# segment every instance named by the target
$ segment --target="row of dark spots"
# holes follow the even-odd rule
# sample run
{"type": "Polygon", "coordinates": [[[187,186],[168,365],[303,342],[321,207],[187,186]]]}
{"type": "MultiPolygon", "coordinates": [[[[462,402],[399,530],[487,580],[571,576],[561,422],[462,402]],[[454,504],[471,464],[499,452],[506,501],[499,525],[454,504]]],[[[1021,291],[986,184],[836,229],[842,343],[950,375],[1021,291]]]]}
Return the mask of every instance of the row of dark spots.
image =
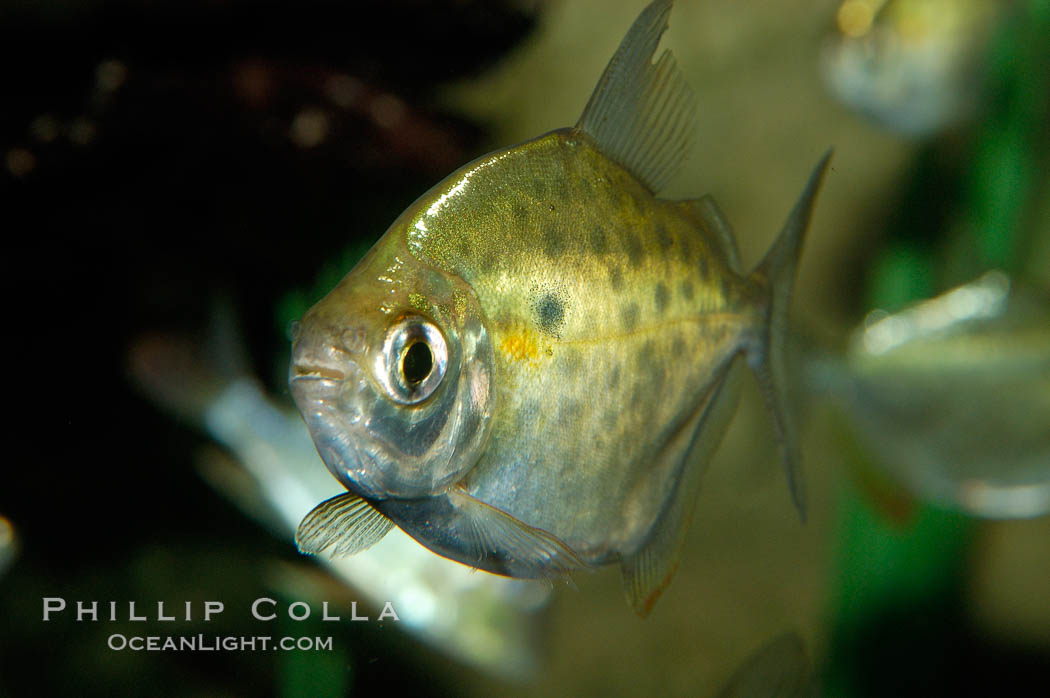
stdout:
{"type": "Polygon", "coordinates": [[[636,268],[640,266],[643,260],[643,248],[638,236],[633,232],[629,231],[625,233],[624,247],[628,262],[632,267],[636,268]]]}
{"type": "MultiPolygon", "coordinates": [[[[622,329],[627,332],[633,331],[637,328],[640,317],[640,310],[636,302],[631,301],[623,304],[620,309],[620,318],[622,329]]],[[[661,281],[657,283],[654,292],[654,302],[658,313],[663,313],[667,308],[669,301],[669,292],[665,283],[661,281]]]]}
{"type": "MultiPolygon", "coordinates": [[[[620,315],[621,325],[624,331],[630,332],[636,330],[641,312],[636,302],[625,302],[620,309],[620,315]]],[[[653,296],[653,301],[657,315],[663,315],[669,306],[671,294],[667,284],[663,281],[659,281],[654,285],[653,296]]],[[[692,302],[695,292],[693,282],[687,279],[679,283],[679,291],[687,303],[692,302]]],[[[620,290],[623,282],[622,275],[618,268],[612,268],[610,279],[614,290],[620,290]]]]}
{"type": "MultiPolygon", "coordinates": [[[[623,251],[628,265],[634,268],[639,268],[645,257],[644,248],[637,234],[627,231],[623,238],[623,251]]],[[[671,234],[663,223],[657,223],[654,230],[657,243],[666,261],[670,261],[675,251],[675,236],[671,234]]],[[[609,260],[609,281],[614,291],[622,291],[624,280],[623,269],[612,256],[609,260]]],[[[594,229],[591,236],[591,245],[594,252],[605,257],[608,249],[607,237],[603,229],[599,227],[594,229]]],[[[654,291],[654,302],[657,310],[660,314],[668,307],[670,300],[670,293],[665,283],[660,281],[654,291]]],[[[685,242],[682,235],[681,250],[688,266],[695,255],[693,246],[685,242]]],[[[680,285],[680,291],[687,302],[692,300],[694,289],[691,280],[680,285]]],[[[708,271],[707,259],[699,258],[701,278],[706,278],[708,271]]]]}
{"type": "Polygon", "coordinates": [[[666,256],[669,252],[673,244],[673,237],[662,222],[657,222],[655,230],[657,242],[660,248],[666,256]]]}

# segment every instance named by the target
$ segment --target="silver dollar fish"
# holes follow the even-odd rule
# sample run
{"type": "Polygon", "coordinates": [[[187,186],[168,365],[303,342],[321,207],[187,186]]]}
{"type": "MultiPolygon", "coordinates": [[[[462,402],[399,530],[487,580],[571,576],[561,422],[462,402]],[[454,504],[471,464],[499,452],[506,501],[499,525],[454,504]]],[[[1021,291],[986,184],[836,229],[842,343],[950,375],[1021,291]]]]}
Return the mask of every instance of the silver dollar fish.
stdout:
{"type": "Polygon", "coordinates": [[[830,153],[821,160],[770,252],[750,275],[742,275],[732,232],[711,197],[671,202],[654,196],[678,168],[694,132],[694,99],[668,50],[651,62],[671,10],[671,0],[657,0],[641,13],[611,60],[576,126],[480,158],[451,174],[407,209],[366,256],[294,329],[291,390],[325,464],[349,492],[322,503],[303,520],[296,539],[303,552],[349,554],[372,545],[396,525],[439,555],[494,573],[523,578],[558,578],[580,568],[619,563],[632,607],[647,614],[673,573],[699,487],[700,474],[719,442],[736,403],[734,360],[743,355],[756,374],[773,417],[793,498],[801,514],[805,506],[794,433],[785,408],[781,346],[789,299],[805,228],[830,153]]]}

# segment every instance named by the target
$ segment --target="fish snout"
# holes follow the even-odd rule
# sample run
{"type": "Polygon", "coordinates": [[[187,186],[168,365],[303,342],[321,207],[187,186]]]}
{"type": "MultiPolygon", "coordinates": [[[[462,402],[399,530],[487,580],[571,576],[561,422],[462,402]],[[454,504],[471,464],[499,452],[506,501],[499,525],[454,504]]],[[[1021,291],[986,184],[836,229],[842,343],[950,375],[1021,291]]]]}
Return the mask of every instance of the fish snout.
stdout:
{"type": "Polygon", "coordinates": [[[289,380],[293,387],[300,383],[315,382],[341,383],[359,371],[358,362],[365,350],[366,340],[364,331],[360,329],[325,326],[305,321],[292,327],[293,343],[289,380]]]}

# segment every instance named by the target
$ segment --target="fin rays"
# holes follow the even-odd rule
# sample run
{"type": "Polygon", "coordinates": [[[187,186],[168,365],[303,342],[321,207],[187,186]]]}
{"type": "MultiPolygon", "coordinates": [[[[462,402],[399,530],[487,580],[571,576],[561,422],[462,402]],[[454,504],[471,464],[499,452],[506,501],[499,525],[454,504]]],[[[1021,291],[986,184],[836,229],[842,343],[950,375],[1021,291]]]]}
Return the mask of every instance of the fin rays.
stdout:
{"type": "Polygon", "coordinates": [[[651,60],[668,22],[671,6],[670,0],[656,0],[644,10],[630,29],[603,73],[576,126],[593,138],[602,152],[629,170],[653,192],[659,191],[676,172],[692,140],[695,117],[695,97],[679,71],[672,53],[666,49],[654,65],[651,60]]]}
{"type": "Polygon", "coordinates": [[[675,484],[663,511],[654,524],[648,537],[640,551],[622,560],[621,569],[625,592],[632,607],[639,616],[645,617],[670,582],[677,568],[681,552],[693,515],[701,486],[703,471],[718,447],[736,408],[739,377],[738,362],[731,359],[702,398],[684,436],[689,439],[679,464],[675,484]]]}
{"type": "Polygon", "coordinates": [[[795,429],[788,407],[785,349],[788,312],[801,249],[815,200],[832,154],[830,149],[815,167],[802,194],[789,215],[777,239],[763,260],[749,278],[768,294],[767,327],[759,347],[751,351],[748,360],[757,378],[767,406],[772,416],[777,433],[791,496],[802,521],[806,520],[806,496],[795,429]]]}
{"type": "Polygon", "coordinates": [[[383,538],[394,526],[393,522],[370,505],[366,500],[348,492],[338,495],[319,504],[304,517],[296,532],[295,541],[301,553],[317,555],[334,545],[333,556],[350,556],[369,548],[383,538]]]}
{"type": "Polygon", "coordinates": [[[569,573],[587,566],[567,545],[551,534],[543,530],[526,524],[499,509],[488,505],[463,492],[453,490],[448,494],[456,510],[466,517],[468,524],[466,533],[472,557],[480,563],[493,556],[503,557],[517,573],[513,576],[527,576],[537,578],[553,578],[566,577],[569,573]]]}

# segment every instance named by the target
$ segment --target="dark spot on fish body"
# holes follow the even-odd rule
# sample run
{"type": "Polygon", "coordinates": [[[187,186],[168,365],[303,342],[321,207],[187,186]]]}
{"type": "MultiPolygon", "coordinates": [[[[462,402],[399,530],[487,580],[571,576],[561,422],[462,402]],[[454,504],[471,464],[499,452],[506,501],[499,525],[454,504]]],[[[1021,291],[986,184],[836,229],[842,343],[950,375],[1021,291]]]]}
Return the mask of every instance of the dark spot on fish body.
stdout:
{"type": "Polygon", "coordinates": [[[565,302],[553,292],[547,292],[537,300],[534,307],[537,323],[541,330],[547,334],[556,336],[565,319],[565,302]]]}
{"type": "Polygon", "coordinates": [[[656,284],[654,292],[654,302],[658,313],[663,313],[667,308],[669,300],[669,293],[666,285],[662,280],[656,284]]]}
{"type": "Polygon", "coordinates": [[[680,282],[680,292],[683,298],[687,301],[692,301],[694,297],[695,291],[694,286],[691,280],[686,279],[680,282]]]}
{"type": "Polygon", "coordinates": [[[604,229],[600,226],[597,225],[591,230],[590,237],[591,246],[594,253],[598,255],[604,255],[607,250],[606,234],[604,229]]]}
{"type": "Polygon", "coordinates": [[[680,335],[676,334],[672,340],[671,349],[671,354],[675,361],[682,358],[685,353],[686,349],[685,341],[680,335]]]}
{"type": "Polygon", "coordinates": [[[682,260],[687,264],[691,264],[695,256],[694,243],[689,239],[692,235],[685,234],[678,237],[679,244],[679,248],[682,260]]]}
{"type": "Polygon", "coordinates": [[[619,364],[617,363],[609,373],[607,381],[607,387],[610,391],[614,390],[618,387],[620,380],[620,375],[621,369],[619,364]]]}
{"type": "Polygon", "coordinates": [[[614,291],[620,291],[623,287],[624,281],[622,272],[619,266],[612,266],[609,271],[610,275],[610,283],[614,291]]]}
{"type": "Polygon", "coordinates": [[[633,267],[637,267],[641,265],[643,256],[643,249],[640,241],[637,235],[633,232],[627,232],[625,236],[624,243],[625,251],[627,255],[629,264],[633,267]]]}
{"type": "Polygon", "coordinates": [[[665,255],[669,251],[673,244],[673,237],[662,222],[657,222],[655,230],[657,243],[665,255]]]}
{"type": "Polygon", "coordinates": [[[559,228],[552,226],[548,226],[543,233],[543,249],[545,254],[549,257],[553,258],[560,257],[566,250],[566,243],[565,236],[559,228]]]}
{"type": "Polygon", "coordinates": [[[630,302],[625,305],[621,308],[620,315],[621,323],[624,330],[629,332],[634,330],[637,325],[639,317],[639,310],[636,303],[630,302]]]}

